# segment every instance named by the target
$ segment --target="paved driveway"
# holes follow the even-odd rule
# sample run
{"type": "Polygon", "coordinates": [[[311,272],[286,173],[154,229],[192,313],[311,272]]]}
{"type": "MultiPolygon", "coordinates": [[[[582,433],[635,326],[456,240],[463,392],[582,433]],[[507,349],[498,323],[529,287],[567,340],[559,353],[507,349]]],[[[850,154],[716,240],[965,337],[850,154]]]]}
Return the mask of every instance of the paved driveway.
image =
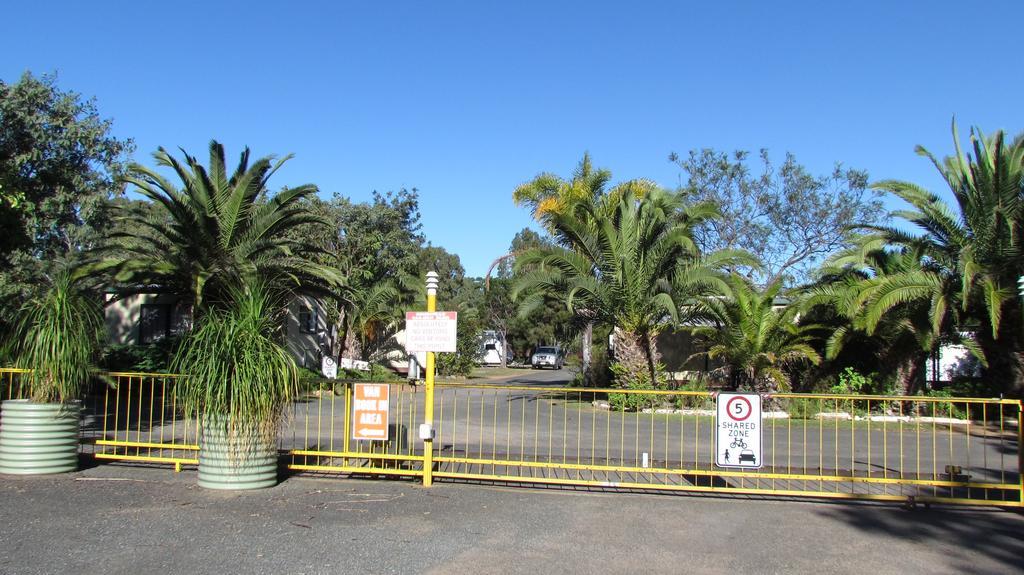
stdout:
{"type": "Polygon", "coordinates": [[[1024,518],[1014,511],[937,508],[906,511],[896,506],[848,503],[603,493],[443,484],[427,489],[410,482],[292,477],[275,488],[249,493],[218,493],[196,487],[194,471],[175,474],[167,469],[107,465],[57,477],[27,478],[0,476],[0,574],[74,573],[103,575],[149,573],[281,573],[781,573],[1007,573],[1024,569],[1024,518]]]}

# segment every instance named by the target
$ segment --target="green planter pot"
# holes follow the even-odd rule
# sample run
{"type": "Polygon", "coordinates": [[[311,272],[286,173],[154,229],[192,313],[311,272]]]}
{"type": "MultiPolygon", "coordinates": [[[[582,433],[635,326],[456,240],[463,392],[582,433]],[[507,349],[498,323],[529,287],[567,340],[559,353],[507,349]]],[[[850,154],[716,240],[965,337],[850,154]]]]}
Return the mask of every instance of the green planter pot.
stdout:
{"type": "Polygon", "coordinates": [[[278,483],[278,456],[276,448],[272,445],[266,445],[255,439],[253,433],[232,436],[228,434],[225,424],[214,419],[203,424],[199,456],[199,485],[205,488],[224,490],[240,490],[272,487],[278,483]],[[232,443],[241,446],[235,448],[232,443]]]}
{"type": "Polygon", "coordinates": [[[74,471],[78,468],[78,443],[80,407],[77,402],[67,404],[51,403],[35,403],[25,399],[4,401],[0,407],[0,473],[25,475],[58,473],[74,471]]]}

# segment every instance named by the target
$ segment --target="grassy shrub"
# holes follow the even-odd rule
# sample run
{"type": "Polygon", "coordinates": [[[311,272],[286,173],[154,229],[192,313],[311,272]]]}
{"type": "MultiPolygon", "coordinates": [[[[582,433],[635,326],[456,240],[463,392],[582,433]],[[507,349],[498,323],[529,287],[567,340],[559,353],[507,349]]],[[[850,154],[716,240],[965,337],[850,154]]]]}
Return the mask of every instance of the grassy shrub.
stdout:
{"type": "Polygon", "coordinates": [[[100,362],[100,367],[109,371],[120,371],[154,373],[168,373],[174,353],[179,344],[179,337],[168,337],[158,342],[147,345],[121,344],[108,345],[103,350],[100,362]]]}
{"type": "MultiPolygon", "coordinates": [[[[916,406],[918,415],[929,417],[946,417],[958,419],[962,419],[966,418],[971,410],[965,403],[955,403],[956,396],[953,390],[949,389],[937,390],[933,389],[924,393],[924,396],[932,398],[948,399],[950,401],[934,402],[918,402],[916,406]]],[[[981,408],[978,407],[976,417],[981,418],[981,408]]]]}
{"type": "Polygon", "coordinates": [[[2,357],[12,360],[14,367],[32,370],[26,377],[29,382],[32,400],[40,403],[65,402],[77,399],[93,374],[93,370],[104,335],[104,327],[101,308],[97,300],[79,289],[70,273],[62,273],[41,293],[25,302],[20,308],[12,331],[4,344],[2,357]]]}
{"type": "MultiPolygon", "coordinates": [[[[629,371],[624,367],[614,362],[610,367],[611,374],[618,387],[630,390],[650,390],[667,388],[667,381],[662,370],[658,371],[659,379],[652,384],[650,374],[642,371],[634,376],[629,376],[629,371]]],[[[608,398],[611,408],[620,411],[637,411],[648,408],[660,407],[665,401],[665,396],[659,395],[639,394],[609,393],[608,398]]]]}
{"type": "Polygon", "coordinates": [[[188,417],[222,421],[233,435],[273,444],[285,407],[297,393],[298,372],[291,354],[278,343],[276,336],[281,324],[280,316],[284,309],[281,302],[271,296],[265,285],[256,282],[233,290],[231,304],[225,310],[210,310],[204,313],[197,326],[182,341],[172,361],[172,371],[186,374],[176,389],[179,403],[188,417]]]}
{"type": "Polygon", "coordinates": [[[585,374],[581,372],[575,374],[571,386],[578,387],[607,388],[611,386],[612,375],[609,364],[607,350],[605,346],[592,346],[591,363],[589,373],[585,374]]]}
{"type": "MultiPolygon", "coordinates": [[[[674,396],[674,402],[677,408],[682,409],[713,409],[715,402],[710,396],[701,396],[681,395],[679,396],[674,396]]],[[[705,392],[709,391],[705,379],[696,379],[694,380],[688,380],[678,387],[679,391],[700,392],[705,392]]]]}
{"type": "Polygon", "coordinates": [[[788,413],[791,418],[805,420],[813,419],[818,412],[822,411],[822,403],[820,400],[808,398],[787,398],[780,401],[780,408],[788,413]]]}

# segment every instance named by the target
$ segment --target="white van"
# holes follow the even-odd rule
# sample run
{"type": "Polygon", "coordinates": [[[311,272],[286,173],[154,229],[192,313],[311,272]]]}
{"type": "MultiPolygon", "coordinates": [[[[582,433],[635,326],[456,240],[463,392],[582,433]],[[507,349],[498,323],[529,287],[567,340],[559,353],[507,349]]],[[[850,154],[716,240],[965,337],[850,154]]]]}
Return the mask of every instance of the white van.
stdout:
{"type": "MultiPolygon", "coordinates": [[[[481,342],[481,350],[479,363],[482,365],[500,365],[502,362],[502,345],[495,331],[486,331],[482,333],[481,342]]],[[[513,358],[512,349],[507,349],[507,363],[511,363],[513,358]]]]}

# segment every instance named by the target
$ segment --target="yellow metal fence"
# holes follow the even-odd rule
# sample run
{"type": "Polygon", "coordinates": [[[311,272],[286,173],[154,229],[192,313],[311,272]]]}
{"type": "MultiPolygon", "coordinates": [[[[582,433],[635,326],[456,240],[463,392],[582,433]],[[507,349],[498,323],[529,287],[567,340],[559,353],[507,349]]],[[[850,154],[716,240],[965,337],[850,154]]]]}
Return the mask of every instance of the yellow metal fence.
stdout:
{"type": "MultiPolygon", "coordinates": [[[[432,478],[467,481],[491,481],[627,489],[823,497],[1022,506],[1021,401],[1004,399],[777,394],[765,399],[761,469],[724,469],[714,465],[715,417],[713,396],[705,392],[603,390],[533,386],[535,385],[435,384],[432,478]]],[[[352,386],[342,381],[303,393],[288,409],[278,442],[285,467],[291,471],[423,477],[426,452],[416,430],[423,421],[426,397],[423,387],[391,382],[388,441],[352,440],[352,386]]],[[[181,418],[173,388],[181,376],[162,374],[111,373],[116,388],[96,384],[83,400],[82,451],[98,459],[181,465],[197,465],[199,445],[198,423],[181,418]]],[[[0,399],[26,397],[24,371],[0,369],[0,399]]]]}
{"type": "Polygon", "coordinates": [[[761,469],[725,469],[713,464],[716,424],[713,395],[703,392],[599,390],[521,386],[457,385],[438,385],[436,478],[501,481],[638,489],[890,500],[989,504],[1019,506],[1022,498],[1020,439],[1021,405],[1018,400],[988,399],[777,394],[765,400],[761,469]]]}
{"type": "Polygon", "coordinates": [[[352,438],[352,401],[353,389],[351,383],[341,382],[330,384],[326,383],[319,389],[304,393],[291,407],[281,433],[280,448],[285,455],[287,469],[300,472],[353,473],[384,475],[423,476],[423,443],[415,432],[423,416],[424,394],[422,389],[403,383],[385,383],[390,389],[388,436],[387,441],[358,441],[352,438]]]}
{"type": "MultiPolygon", "coordinates": [[[[174,391],[175,384],[183,376],[163,374],[115,372],[103,374],[90,385],[81,401],[82,415],[80,434],[82,452],[97,459],[166,464],[171,464],[179,471],[183,465],[198,464],[199,430],[196,422],[183,419],[177,406],[174,391]]],[[[20,399],[29,397],[31,392],[26,370],[4,369],[0,371],[0,397],[7,399],[20,399]]]]}

